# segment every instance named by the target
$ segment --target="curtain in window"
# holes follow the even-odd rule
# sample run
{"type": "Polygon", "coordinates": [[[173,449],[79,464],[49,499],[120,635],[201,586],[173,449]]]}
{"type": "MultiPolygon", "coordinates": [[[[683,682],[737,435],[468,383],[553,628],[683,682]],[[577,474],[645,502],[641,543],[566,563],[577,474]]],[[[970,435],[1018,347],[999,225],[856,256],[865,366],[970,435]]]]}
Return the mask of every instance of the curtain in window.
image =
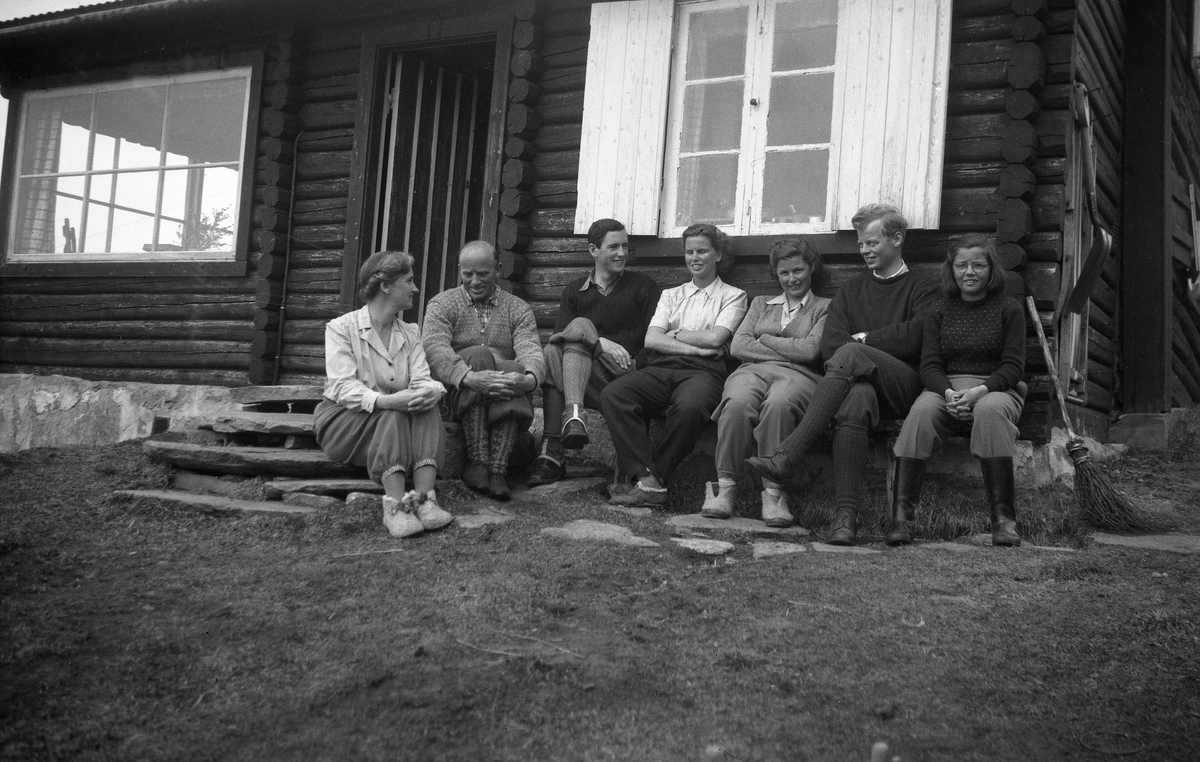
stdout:
{"type": "MultiPolygon", "coordinates": [[[[18,181],[19,206],[16,220],[18,248],[31,252],[52,253],[55,249],[55,211],[56,181],[51,178],[18,181]]],[[[49,108],[31,109],[25,149],[33,154],[22,163],[21,174],[38,174],[55,172],[58,165],[62,126],[62,107],[56,104],[49,108]]]]}

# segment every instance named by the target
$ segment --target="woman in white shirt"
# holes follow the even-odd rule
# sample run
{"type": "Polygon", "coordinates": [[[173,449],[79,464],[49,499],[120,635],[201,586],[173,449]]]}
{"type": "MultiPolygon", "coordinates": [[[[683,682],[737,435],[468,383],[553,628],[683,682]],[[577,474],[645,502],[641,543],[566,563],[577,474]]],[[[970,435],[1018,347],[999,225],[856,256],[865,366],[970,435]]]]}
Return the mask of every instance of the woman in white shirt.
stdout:
{"type": "Polygon", "coordinates": [[[359,270],[359,288],[366,305],[327,323],[325,336],[327,376],[324,397],[313,415],[317,442],[331,459],[366,467],[371,479],[382,484],[385,489],[383,523],[394,537],[402,538],[443,527],[454,518],[438,504],[435,488],[439,450],[443,430],[438,407],[445,388],[431,377],[418,326],[401,321],[402,312],[411,307],[417,290],[412,271],[413,257],[405,252],[383,252],[372,254],[359,270]],[[411,476],[415,489],[406,492],[406,477],[411,476]]]}
{"type": "MultiPolygon", "coordinates": [[[[712,418],[719,424],[715,457],[718,483],[709,483],[701,512],[704,517],[725,519],[733,514],[737,481],[745,459],[756,449],[757,454],[768,455],[796,428],[822,375],[822,359],[819,346],[830,300],[811,293],[812,282],[824,265],[818,250],[803,241],[783,240],[774,243],[769,258],[770,273],[778,282],[782,292],[775,297],[756,296],[732,340],[731,355],[743,363],[726,380],[722,399],[712,418]]],[[[762,520],[770,527],[783,528],[795,522],[780,484],[763,479],[762,520]]]]}
{"type": "Polygon", "coordinates": [[[685,284],[663,291],[645,337],[645,349],[636,357],[638,369],[611,382],[601,394],[601,407],[616,453],[619,480],[609,487],[610,503],[621,505],[663,505],[666,501],[666,481],[699,439],[719,401],[727,372],[728,345],[746,311],[747,293],[726,283],[718,275],[718,267],[727,268],[732,262],[728,236],[712,225],[696,224],[683,231],[684,261],[692,278],[685,284]],[[657,448],[651,443],[647,428],[648,419],[665,413],[665,423],[657,448]]]}

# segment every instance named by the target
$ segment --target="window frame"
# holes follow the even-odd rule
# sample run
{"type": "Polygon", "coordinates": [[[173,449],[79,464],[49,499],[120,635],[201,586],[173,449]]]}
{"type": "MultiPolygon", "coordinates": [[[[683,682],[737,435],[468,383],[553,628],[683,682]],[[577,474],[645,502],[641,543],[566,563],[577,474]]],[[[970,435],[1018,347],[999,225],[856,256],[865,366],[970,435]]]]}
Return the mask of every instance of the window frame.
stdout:
{"type": "Polygon", "coordinates": [[[7,94],[11,103],[4,149],[4,182],[0,189],[0,241],[4,242],[3,258],[0,262],[0,277],[114,276],[128,277],[201,276],[243,276],[247,274],[253,224],[253,195],[264,56],[260,50],[233,54],[200,56],[173,62],[135,65],[119,68],[27,80],[7,94]],[[30,93],[57,91],[95,92],[99,89],[121,83],[225,72],[237,69],[248,69],[247,97],[236,205],[237,228],[234,233],[233,252],[198,258],[195,252],[148,252],[141,256],[120,258],[63,260],[64,255],[30,255],[14,260],[8,248],[17,178],[19,145],[24,136],[20,132],[30,93]]]}
{"type": "MultiPolygon", "coordinates": [[[[798,145],[768,146],[768,124],[771,102],[772,81],[775,76],[792,75],[790,71],[774,73],[772,54],[774,50],[777,6],[790,0],[682,0],[677,4],[674,20],[663,186],[660,202],[659,234],[664,237],[678,237],[687,228],[673,223],[678,203],[678,183],[683,127],[683,108],[689,43],[688,22],[694,13],[745,7],[747,11],[746,58],[740,80],[745,83],[741,116],[741,134],[738,147],[738,181],[735,188],[734,221],[716,226],[733,236],[834,233],[831,211],[834,199],[833,153],[837,143],[833,120],[840,81],[844,75],[838,69],[839,58],[829,65],[805,70],[804,76],[815,73],[833,73],[834,79],[830,108],[831,118],[829,140],[822,144],[805,144],[800,150],[825,150],[826,156],[825,219],[819,223],[773,223],[760,221],[764,196],[766,155],[784,149],[796,149],[798,145]]],[[[713,80],[732,80],[736,77],[717,77],[713,80]]],[[[839,43],[842,36],[839,19],[839,43]]]]}

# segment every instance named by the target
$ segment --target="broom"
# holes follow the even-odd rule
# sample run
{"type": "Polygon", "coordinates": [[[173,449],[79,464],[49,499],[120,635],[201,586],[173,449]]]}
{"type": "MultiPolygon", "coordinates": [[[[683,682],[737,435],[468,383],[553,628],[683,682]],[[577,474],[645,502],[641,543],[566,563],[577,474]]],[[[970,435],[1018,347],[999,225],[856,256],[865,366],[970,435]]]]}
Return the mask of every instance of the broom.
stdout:
{"type": "Polygon", "coordinates": [[[1035,326],[1046,364],[1049,371],[1068,436],[1066,448],[1073,462],[1075,473],[1075,496],[1081,519],[1098,528],[1119,531],[1144,531],[1156,529],[1159,523],[1134,506],[1124,494],[1113,487],[1099,465],[1091,460],[1089,452],[1083,440],[1074,432],[1057,372],[1033,297],[1027,295],[1026,302],[1030,317],[1035,326]]]}

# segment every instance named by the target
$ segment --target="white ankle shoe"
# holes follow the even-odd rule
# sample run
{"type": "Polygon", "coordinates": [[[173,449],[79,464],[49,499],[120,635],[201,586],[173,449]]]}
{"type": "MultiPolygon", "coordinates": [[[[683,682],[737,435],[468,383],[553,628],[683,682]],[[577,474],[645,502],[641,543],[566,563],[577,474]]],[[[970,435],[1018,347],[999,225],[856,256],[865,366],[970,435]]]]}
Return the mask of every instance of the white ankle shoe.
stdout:
{"type": "Polygon", "coordinates": [[[766,526],[774,528],[785,528],[793,525],[795,520],[789,509],[787,494],[782,492],[777,499],[764,490],[761,494],[762,504],[762,517],[766,526]]]}
{"type": "Polygon", "coordinates": [[[416,509],[416,516],[420,523],[426,531],[432,531],[443,527],[454,521],[454,516],[442,508],[438,502],[435,490],[429,490],[425,495],[421,497],[420,502],[416,509]]]}
{"type": "Polygon", "coordinates": [[[399,501],[385,495],[383,499],[383,523],[393,537],[402,539],[420,534],[425,530],[422,523],[413,512],[417,505],[417,492],[409,492],[399,501]]]}
{"type": "Polygon", "coordinates": [[[721,492],[718,482],[706,482],[706,497],[701,512],[702,517],[716,519],[729,519],[733,513],[735,494],[735,489],[731,488],[721,492]]]}

